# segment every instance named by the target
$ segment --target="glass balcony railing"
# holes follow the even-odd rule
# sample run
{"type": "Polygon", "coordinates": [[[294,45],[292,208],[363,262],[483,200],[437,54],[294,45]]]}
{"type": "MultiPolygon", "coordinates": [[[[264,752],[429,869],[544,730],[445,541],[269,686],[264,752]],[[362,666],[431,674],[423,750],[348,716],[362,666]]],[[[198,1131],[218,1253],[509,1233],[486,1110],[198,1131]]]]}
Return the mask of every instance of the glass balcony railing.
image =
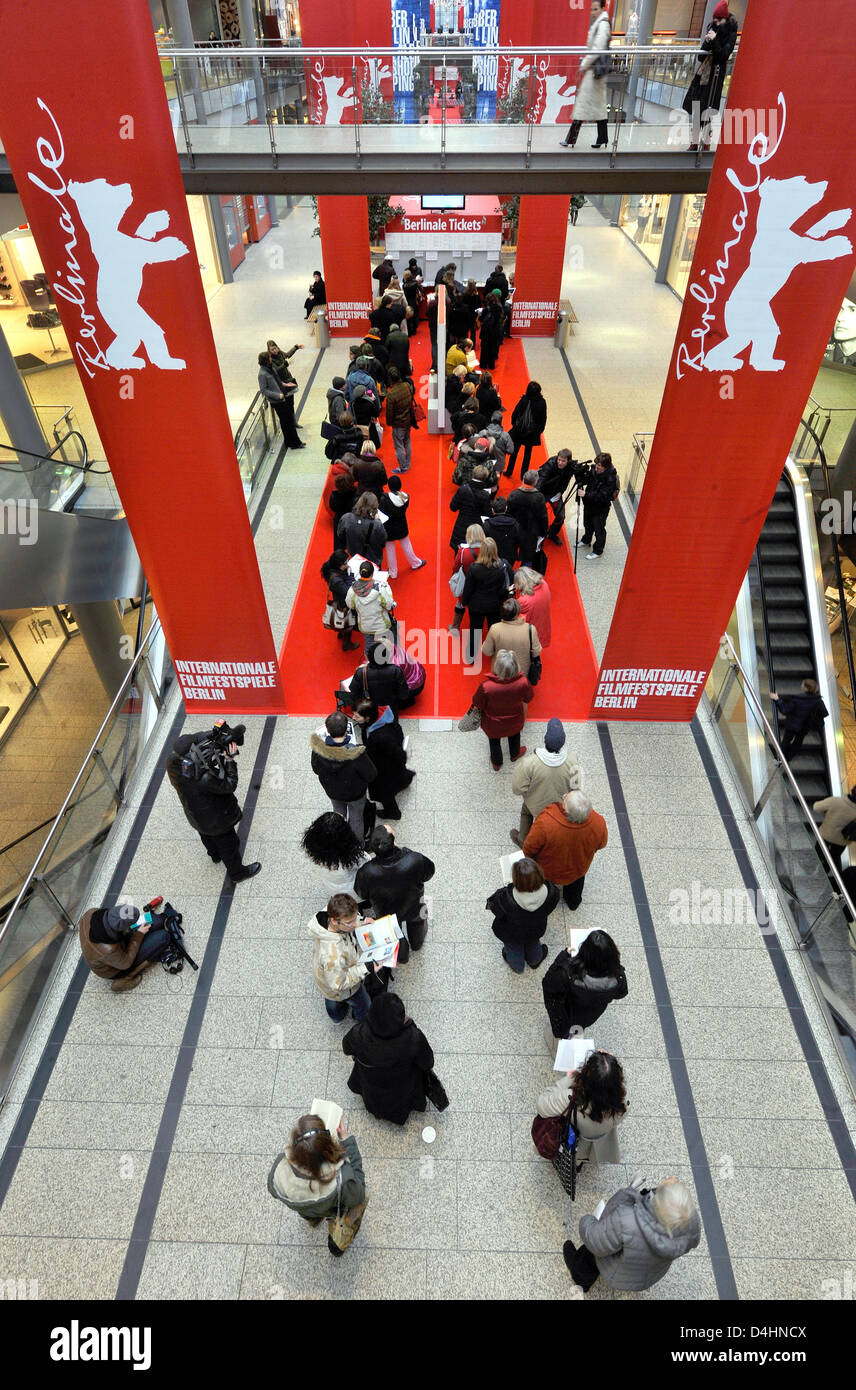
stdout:
{"type": "MultiPolygon", "coordinates": [[[[558,134],[564,135],[569,125],[579,63],[587,51],[576,46],[544,49],[441,47],[343,49],[280,48],[160,49],[160,58],[179,151],[191,157],[220,154],[282,156],[316,152],[353,156],[357,168],[363,155],[413,151],[413,126],[419,126],[419,151],[444,155],[479,150],[529,157],[555,151],[558,134]]],[[[695,44],[615,47],[610,50],[611,70],[602,79],[607,92],[611,155],[685,151],[698,138],[681,106],[698,65],[699,51],[695,44]]],[[[763,130],[764,112],[715,114],[700,135],[714,148],[721,139],[746,140],[763,130]]],[[[727,100],[733,54],[725,78],[723,106],[727,100]]],[[[592,140],[580,139],[579,151],[588,150],[592,140]]]]}
{"type": "Polygon", "coordinates": [[[39,826],[0,849],[0,1099],[1,1103],[63,954],[72,937],[98,867],[104,843],[118,811],[127,801],[129,786],[174,676],[158,619],[153,621],[57,816],[45,826],[39,826]]]}

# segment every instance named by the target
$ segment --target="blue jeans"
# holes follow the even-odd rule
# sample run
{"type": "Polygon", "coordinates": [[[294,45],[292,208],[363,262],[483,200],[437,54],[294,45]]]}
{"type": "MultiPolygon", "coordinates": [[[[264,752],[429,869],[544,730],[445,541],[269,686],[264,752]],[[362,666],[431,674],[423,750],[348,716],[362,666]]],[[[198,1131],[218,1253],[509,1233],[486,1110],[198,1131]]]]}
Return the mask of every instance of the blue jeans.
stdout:
{"type": "Polygon", "coordinates": [[[524,962],[534,968],[541,964],[543,957],[543,944],[540,940],[523,946],[516,946],[506,945],[503,949],[503,954],[507,964],[518,973],[524,973],[524,962]]]}
{"type": "Polygon", "coordinates": [[[361,983],[356,992],[345,1001],[335,1001],[325,998],[325,1008],[330,1018],[336,1022],[342,1022],[347,1016],[349,1008],[353,1011],[354,1020],[358,1022],[365,1017],[371,1002],[364,984],[361,983]]]}

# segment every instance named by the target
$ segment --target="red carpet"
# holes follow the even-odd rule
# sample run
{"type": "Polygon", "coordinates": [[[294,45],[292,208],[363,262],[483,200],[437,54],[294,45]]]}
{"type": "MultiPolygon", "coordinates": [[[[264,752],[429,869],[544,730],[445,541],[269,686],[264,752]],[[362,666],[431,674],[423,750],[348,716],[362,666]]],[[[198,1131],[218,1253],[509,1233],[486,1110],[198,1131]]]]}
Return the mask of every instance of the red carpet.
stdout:
{"type": "MultiPolygon", "coordinates": [[[[460,664],[459,648],[445,632],[453,617],[454,599],[447,584],[454,558],[449,543],[455,516],[448,508],[455,491],[447,453],[450,436],[427,435],[427,420],[412,432],[412,469],[404,475],[404,486],[411,498],[408,514],[410,534],[417,555],[429,562],[423,569],[413,572],[398,549],[399,578],[391,584],[397,601],[396,613],[409,653],[429,668],[426,686],[409,717],[458,719],[468,707],[479,678],[460,664]]],[[[287,711],[294,716],[323,716],[333,708],[333,691],[356,669],[362,654],[342,652],[335,635],[320,626],[326,592],[318,571],[332,550],[330,514],[319,511],[280,655],[287,711]]],[[[535,719],[587,720],[598,667],[565,537],[561,548],[548,544],[549,564],[546,578],[552,594],[552,644],[544,653],[543,675],[530,711],[535,719]]],[[[493,377],[506,409],[505,424],[529,380],[521,340],[511,338],[503,345],[493,377]]],[[[426,404],[430,346],[427,326],[423,323],[410,348],[420,399],[426,404]]],[[[390,472],[395,463],[390,431],[385,430],[381,454],[390,472]]],[[[334,346],[329,374],[343,368],[344,346],[334,346]]],[[[519,484],[519,457],[515,479],[501,483],[505,494],[519,484]]],[[[547,456],[542,446],[533,452],[533,466],[539,466],[547,456]]],[[[310,444],[322,454],[320,437],[310,444]]]]}

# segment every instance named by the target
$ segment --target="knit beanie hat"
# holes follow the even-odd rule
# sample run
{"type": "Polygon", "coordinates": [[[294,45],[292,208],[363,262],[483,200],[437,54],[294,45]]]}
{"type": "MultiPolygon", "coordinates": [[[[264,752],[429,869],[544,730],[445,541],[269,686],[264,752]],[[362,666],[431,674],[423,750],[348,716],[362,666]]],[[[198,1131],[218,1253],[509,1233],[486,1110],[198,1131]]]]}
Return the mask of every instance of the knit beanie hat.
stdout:
{"type": "Polygon", "coordinates": [[[547,725],[545,737],[545,747],[548,752],[557,752],[564,746],[566,739],[565,731],[560,720],[554,717],[549,720],[547,725]]]}
{"type": "Polygon", "coordinates": [[[107,909],[103,914],[102,923],[109,938],[114,941],[119,939],[129,932],[138,919],[138,909],[129,903],[107,909]]]}
{"type": "Polygon", "coordinates": [[[729,13],[729,8],[726,0],[721,0],[716,6],[713,13],[713,18],[718,19],[724,19],[728,17],[729,13]]]}

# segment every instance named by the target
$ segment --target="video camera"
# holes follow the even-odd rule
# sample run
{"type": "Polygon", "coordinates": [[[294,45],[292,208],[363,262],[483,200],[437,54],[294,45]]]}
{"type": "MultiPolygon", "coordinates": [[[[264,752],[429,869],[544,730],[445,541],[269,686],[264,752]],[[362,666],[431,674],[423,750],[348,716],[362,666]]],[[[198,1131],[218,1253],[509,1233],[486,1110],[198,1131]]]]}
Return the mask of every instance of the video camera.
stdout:
{"type": "MultiPolygon", "coordinates": [[[[199,968],[186,950],[183,941],[182,915],[175,910],[170,903],[164,903],[162,918],[158,925],[166,930],[169,937],[168,943],[158,958],[162,966],[167,973],[174,975],[182,971],[186,960],[195,971],[199,968]]],[[[162,896],[158,896],[145,905],[144,912],[153,913],[164,901],[162,896]]]]}
{"type": "MultiPolygon", "coordinates": [[[[224,759],[231,744],[243,746],[247,726],[239,725],[232,728],[223,720],[219,720],[214,726],[210,735],[192,744],[181,760],[181,772],[183,777],[190,779],[199,779],[206,773],[220,780],[225,780],[225,770],[224,759]]],[[[237,757],[237,748],[235,754],[228,757],[237,757]]]]}

